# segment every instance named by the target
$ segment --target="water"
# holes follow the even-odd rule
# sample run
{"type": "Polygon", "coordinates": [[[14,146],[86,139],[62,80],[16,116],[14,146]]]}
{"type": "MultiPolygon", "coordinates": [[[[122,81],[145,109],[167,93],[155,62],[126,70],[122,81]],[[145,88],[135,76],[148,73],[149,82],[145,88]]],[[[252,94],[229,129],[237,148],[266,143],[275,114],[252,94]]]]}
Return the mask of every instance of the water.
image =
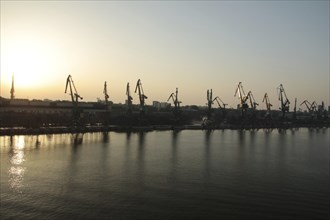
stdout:
{"type": "Polygon", "coordinates": [[[190,131],[186,130],[178,132],[169,131],[141,133],[91,133],[76,135],[69,134],[55,135],[0,137],[1,173],[1,219],[202,219],[244,219],[248,218],[261,219],[328,219],[330,202],[329,175],[329,151],[330,129],[298,129],[300,130],[246,131],[233,130],[201,131],[190,131]]]}

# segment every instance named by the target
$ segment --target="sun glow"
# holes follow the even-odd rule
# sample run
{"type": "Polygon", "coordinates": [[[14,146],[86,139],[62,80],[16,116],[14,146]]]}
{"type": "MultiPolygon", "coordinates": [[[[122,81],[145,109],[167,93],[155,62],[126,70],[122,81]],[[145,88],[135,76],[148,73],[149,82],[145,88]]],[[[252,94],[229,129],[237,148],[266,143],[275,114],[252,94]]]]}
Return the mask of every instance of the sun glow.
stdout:
{"type": "Polygon", "coordinates": [[[36,46],[36,44],[28,44],[24,45],[17,45],[11,48],[2,55],[4,55],[2,65],[3,65],[2,72],[6,77],[6,81],[11,80],[11,75],[14,74],[15,78],[15,86],[24,87],[30,88],[39,86],[45,81],[47,74],[49,63],[47,59],[47,53],[41,48],[36,46]]]}

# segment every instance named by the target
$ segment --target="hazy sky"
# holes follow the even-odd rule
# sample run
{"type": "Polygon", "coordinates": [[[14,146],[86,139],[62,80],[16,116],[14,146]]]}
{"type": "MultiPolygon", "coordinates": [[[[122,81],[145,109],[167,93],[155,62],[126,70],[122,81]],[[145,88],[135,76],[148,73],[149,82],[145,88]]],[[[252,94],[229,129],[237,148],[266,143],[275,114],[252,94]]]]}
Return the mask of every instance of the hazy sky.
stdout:
{"type": "Polygon", "coordinates": [[[274,108],[278,108],[279,104],[276,88],[282,83],[292,104],[298,97],[298,105],[304,100],[329,103],[329,1],[146,1],[43,1],[1,1],[1,96],[10,98],[11,74],[15,75],[15,94],[17,98],[42,99],[46,98],[70,100],[69,94],[64,94],[66,77],[71,74],[78,91],[85,101],[96,101],[97,97],[103,98],[103,85],[106,80],[111,101],[125,103],[126,82],[130,83],[134,103],[138,103],[138,98],[134,91],[137,80],[141,79],[144,91],[148,97],[147,104],[152,104],[153,100],[166,101],[170,94],[179,88],[179,97],[183,105],[206,105],[206,90],[212,88],[214,96],[218,96],[232,107],[237,106],[238,100],[234,95],[236,85],[242,81],[246,94],[250,89],[261,108],[266,108],[262,100],[266,91],[274,108]]]}

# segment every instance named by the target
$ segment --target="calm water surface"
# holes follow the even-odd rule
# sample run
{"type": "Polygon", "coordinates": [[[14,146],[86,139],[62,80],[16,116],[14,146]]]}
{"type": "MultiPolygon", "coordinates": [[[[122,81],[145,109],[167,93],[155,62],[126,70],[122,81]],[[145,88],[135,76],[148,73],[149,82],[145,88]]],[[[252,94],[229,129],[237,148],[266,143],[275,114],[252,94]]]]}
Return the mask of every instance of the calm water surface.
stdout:
{"type": "Polygon", "coordinates": [[[186,130],[178,132],[168,131],[141,133],[98,133],[54,135],[0,137],[1,175],[1,194],[0,219],[7,219],[202,219],[326,219],[330,217],[329,161],[330,129],[298,129],[300,130],[246,131],[233,130],[201,131],[190,131],[186,130]]]}

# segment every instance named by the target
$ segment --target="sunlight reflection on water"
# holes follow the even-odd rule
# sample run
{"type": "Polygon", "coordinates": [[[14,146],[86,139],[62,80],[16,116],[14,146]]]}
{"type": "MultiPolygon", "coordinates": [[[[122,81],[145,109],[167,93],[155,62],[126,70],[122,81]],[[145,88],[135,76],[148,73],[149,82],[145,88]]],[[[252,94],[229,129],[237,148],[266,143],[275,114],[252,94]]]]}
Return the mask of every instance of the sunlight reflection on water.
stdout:
{"type": "Polygon", "coordinates": [[[9,177],[9,183],[10,189],[11,189],[16,192],[21,193],[23,192],[22,189],[24,186],[24,176],[26,169],[26,167],[22,166],[22,165],[25,160],[25,155],[24,151],[25,143],[24,136],[19,136],[16,138],[14,138],[10,140],[11,149],[9,154],[9,160],[11,164],[8,171],[9,177]]]}

